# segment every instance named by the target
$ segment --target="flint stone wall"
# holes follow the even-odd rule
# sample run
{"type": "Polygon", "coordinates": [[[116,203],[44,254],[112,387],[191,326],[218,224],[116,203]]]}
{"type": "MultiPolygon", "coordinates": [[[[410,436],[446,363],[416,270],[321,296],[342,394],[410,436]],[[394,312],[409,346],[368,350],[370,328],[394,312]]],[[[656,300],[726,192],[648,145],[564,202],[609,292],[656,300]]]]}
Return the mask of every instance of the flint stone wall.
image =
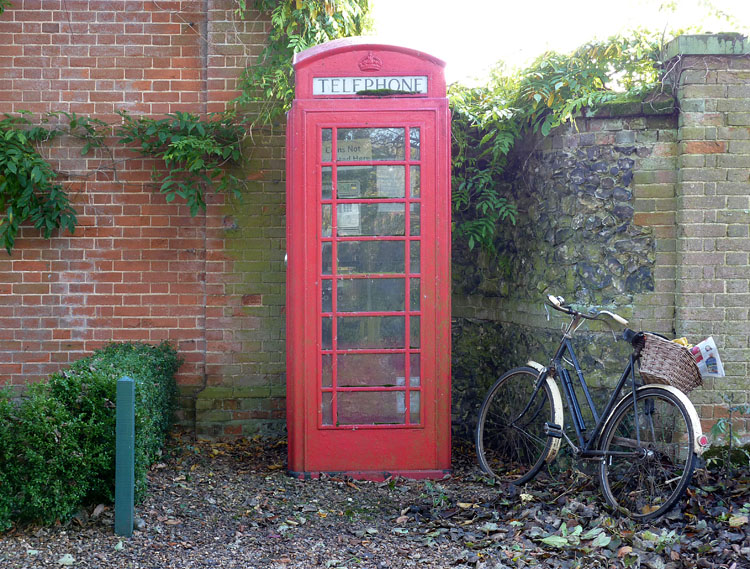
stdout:
{"type": "MultiPolygon", "coordinates": [[[[516,156],[508,191],[519,206],[518,225],[503,227],[498,243],[501,256],[472,266],[474,256],[457,245],[455,249],[454,417],[458,436],[473,422],[484,391],[502,371],[533,357],[545,364],[559,339],[560,318],[547,319],[541,304],[547,293],[560,294],[581,307],[609,308],[630,319],[632,329],[652,330],[673,337],[685,336],[694,344],[711,335],[717,342],[727,377],[704,379],[704,386],[690,393],[706,432],[727,415],[731,406],[748,404],[750,345],[750,232],[750,42],[738,33],[679,37],[667,46],[665,85],[674,97],[672,111],[667,98],[612,106],[577,121],[577,126],[558,130],[542,141],[530,141],[516,156]]],[[[591,327],[578,337],[595,385],[605,387],[617,379],[629,346],[614,342],[607,331],[591,327]]],[[[750,440],[750,417],[734,415],[734,429],[750,440]]]]}
{"type": "MultiPolygon", "coordinates": [[[[663,184],[670,180],[675,166],[677,117],[670,101],[662,101],[659,107],[641,103],[599,109],[598,116],[577,119],[576,124],[559,130],[543,141],[528,140],[513,156],[513,177],[506,187],[520,211],[516,225],[504,224],[497,242],[499,257],[475,262],[476,256],[456,246],[453,263],[454,289],[454,406],[455,434],[460,437],[470,435],[483,394],[502,371],[531,359],[546,364],[561,339],[560,327],[565,319],[553,312],[548,322],[542,303],[547,294],[561,295],[578,306],[608,308],[631,319],[636,297],[653,294],[659,274],[656,268],[657,246],[654,228],[638,218],[638,199],[651,190],[635,183],[643,171],[654,172],[653,180],[663,184]],[[611,116],[623,112],[638,112],[635,116],[611,116]]],[[[582,367],[594,375],[586,375],[594,387],[613,384],[619,377],[630,348],[602,327],[588,328],[577,333],[575,344],[582,367]]]]}

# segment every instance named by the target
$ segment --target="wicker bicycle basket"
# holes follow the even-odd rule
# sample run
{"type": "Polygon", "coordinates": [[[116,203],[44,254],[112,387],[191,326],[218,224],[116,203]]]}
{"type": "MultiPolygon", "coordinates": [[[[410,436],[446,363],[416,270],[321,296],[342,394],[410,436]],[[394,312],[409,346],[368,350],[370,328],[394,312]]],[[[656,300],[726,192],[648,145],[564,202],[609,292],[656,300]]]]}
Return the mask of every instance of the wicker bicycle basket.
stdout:
{"type": "Polygon", "coordinates": [[[655,335],[646,333],[643,337],[644,345],[641,351],[640,366],[640,373],[645,383],[650,384],[654,383],[671,385],[686,393],[702,384],[702,378],[694,358],[688,349],[675,343],[655,335]]]}

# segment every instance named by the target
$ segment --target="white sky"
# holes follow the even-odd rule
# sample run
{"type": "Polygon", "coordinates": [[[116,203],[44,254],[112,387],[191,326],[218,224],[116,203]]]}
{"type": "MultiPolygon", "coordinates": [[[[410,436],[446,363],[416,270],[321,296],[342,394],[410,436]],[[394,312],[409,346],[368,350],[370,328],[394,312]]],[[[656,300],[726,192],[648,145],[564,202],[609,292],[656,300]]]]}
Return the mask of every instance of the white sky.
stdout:
{"type": "Polygon", "coordinates": [[[387,42],[419,49],[446,61],[446,77],[449,82],[479,76],[498,59],[511,66],[521,66],[548,49],[565,53],[592,39],[604,39],[619,32],[638,27],[660,30],[684,28],[699,25],[710,32],[750,31],[750,0],[674,0],[670,2],[659,0],[537,0],[531,1],[505,0],[371,0],[376,34],[387,42]],[[728,13],[741,23],[739,28],[709,15],[712,8],[728,13]],[[661,8],[665,5],[674,5],[675,9],[661,8]]]}

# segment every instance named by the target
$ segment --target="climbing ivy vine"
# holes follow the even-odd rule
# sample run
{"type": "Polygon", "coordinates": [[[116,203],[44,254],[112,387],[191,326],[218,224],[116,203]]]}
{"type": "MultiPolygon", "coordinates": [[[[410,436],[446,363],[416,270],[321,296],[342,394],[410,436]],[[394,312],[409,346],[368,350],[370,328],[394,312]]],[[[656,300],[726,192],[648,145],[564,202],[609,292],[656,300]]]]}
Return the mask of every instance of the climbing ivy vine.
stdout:
{"type": "Polygon", "coordinates": [[[206,187],[212,187],[217,191],[231,191],[235,197],[239,197],[242,181],[227,167],[241,163],[241,142],[245,135],[243,125],[236,121],[233,113],[212,113],[204,119],[194,114],[179,112],[167,115],[162,120],[145,117],[134,117],[126,112],[120,112],[123,122],[114,130],[121,144],[133,145],[132,149],[146,157],[153,157],[163,161],[167,171],[165,176],[163,169],[154,169],[152,176],[154,180],[160,183],[160,192],[166,196],[166,201],[171,202],[178,196],[186,201],[193,217],[206,207],[204,191],[206,187]]]}
{"type": "MultiPolygon", "coordinates": [[[[272,27],[265,47],[256,64],[245,71],[241,77],[240,86],[242,93],[235,102],[241,105],[254,103],[253,109],[256,114],[252,123],[258,125],[269,124],[283,115],[290,108],[294,93],[293,72],[292,62],[294,54],[324,42],[344,37],[362,35],[368,26],[369,0],[255,0],[251,6],[269,14],[272,27]]],[[[249,0],[236,0],[238,14],[244,14],[250,6],[249,0]]]]}
{"type": "MultiPolygon", "coordinates": [[[[110,168],[117,168],[112,151],[105,143],[106,136],[113,133],[120,142],[139,154],[161,160],[166,168],[154,170],[153,177],[169,203],[178,197],[186,201],[193,216],[205,207],[205,191],[210,188],[239,196],[242,182],[230,169],[242,161],[241,149],[246,130],[257,124],[269,124],[284,113],[293,99],[292,60],[294,53],[335,38],[361,34],[365,29],[369,5],[368,0],[235,0],[239,17],[251,8],[269,13],[272,26],[267,45],[258,63],[241,76],[242,94],[235,102],[239,108],[248,103],[262,103],[252,106],[253,115],[249,123],[233,112],[213,114],[203,117],[189,113],[174,113],[158,119],[121,113],[121,124],[107,125],[95,119],[68,113],[50,113],[34,121],[28,112],[6,117],[0,123],[0,242],[8,252],[12,251],[21,224],[28,220],[48,238],[55,229],[75,230],[77,217],[59,173],[43,157],[42,146],[59,136],[70,135],[82,140],[82,155],[96,150],[108,155],[110,168]]],[[[0,0],[0,15],[10,4],[10,0],[0,0]]]]}
{"type": "Polygon", "coordinates": [[[64,228],[73,232],[77,222],[76,213],[63,186],[58,180],[58,174],[39,152],[37,146],[63,135],[85,140],[82,150],[82,155],[102,145],[101,126],[105,123],[86,117],[80,117],[73,113],[56,112],[47,114],[37,121],[32,121],[30,113],[22,112],[15,115],[5,114],[0,123],[0,243],[10,255],[21,225],[28,220],[48,239],[55,229],[64,228]]]}
{"type": "Polygon", "coordinates": [[[41,229],[45,237],[49,238],[53,230],[63,226],[72,231],[76,222],[75,213],[62,186],[55,181],[56,175],[49,164],[36,152],[33,144],[41,136],[47,136],[39,128],[25,132],[17,127],[28,123],[25,117],[7,117],[0,122],[0,216],[0,243],[10,253],[14,245],[19,228],[25,221],[31,220],[37,229],[41,229]]]}
{"type": "MultiPolygon", "coordinates": [[[[76,214],[54,169],[43,159],[38,146],[64,133],[83,139],[83,152],[110,152],[104,143],[105,135],[113,132],[135,152],[162,160],[166,170],[155,170],[154,176],[168,201],[184,198],[194,216],[205,206],[205,191],[209,188],[237,193],[241,183],[227,167],[240,163],[244,127],[273,124],[289,107],[294,94],[292,60],[295,53],[332,39],[362,34],[368,26],[369,0],[234,0],[239,18],[252,8],[268,14],[271,24],[267,44],[258,61],[242,75],[236,108],[249,111],[246,125],[232,113],[203,117],[181,112],[161,118],[136,117],[123,113],[120,125],[103,125],[90,118],[61,114],[57,118],[67,120],[67,128],[34,127],[28,116],[8,117],[0,123],[0,242],[11,252],[20,224],[28,219],[47,236],[57,227],[74,231],[76,214]]],[[[510,73],[498,66],[484,85],[477,87],[452,85],[449,94],[453,116],[453,196],[455,233],[470,246],[493,252],[495,231],[499,223],[514,222],[518,211],[502,190],[510,153],[517,142],[528,131],[546,136],[555,127],[575,120],[576,114],[619,95],[614,87],[633,95],[657,88],[661,36],[636,31],[630,35],[586,44],[570,55],[546,53],[525,70],[510,73]]],[[[0,0],[0,12],[9,5],[9,0],[0,0]]]]}
{"type": "Polygon", "coordinates": [[[568,55],[550,52],[543,54],[528,68],[512,73],[499,66],[491,73],[488,81],[480,87],[452,86],[449,92],[452,111],[453,149],[453,197],[455,232],[458,237],[466,239],[469,249],[478,246],[491,254],[495,252],[494,239],[498,223],[514,222],[518,211],[502,190],[510,153],[519,139],[530,132],[547,136],[553,128],[567,122],[574,122],[577,114],[615,98],[643,96],[659,89],[659,74],[662,39],[660,35],[637,31],[625,37],[617,36],[607,40],[587,43],[568,55]]]}

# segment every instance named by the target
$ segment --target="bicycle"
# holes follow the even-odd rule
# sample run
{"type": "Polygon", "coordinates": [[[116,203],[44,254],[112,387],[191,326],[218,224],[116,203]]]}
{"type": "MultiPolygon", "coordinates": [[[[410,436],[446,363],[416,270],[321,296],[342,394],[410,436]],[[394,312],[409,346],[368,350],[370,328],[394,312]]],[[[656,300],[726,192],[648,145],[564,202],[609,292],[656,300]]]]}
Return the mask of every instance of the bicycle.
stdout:
{"type": "Polygon", "coordinates": [[[627,319],[605,309],[585,314],[565,305],[563,298],[550,295],[545,305],[571,316],[559,346],[548,367],[535,362],[507,371],[490,388],[481,406],[476,433],[476,447],[481,469],[497,479],[519,485],[526,483],[554,461],[564,439],[577,458],[601,461],[598,472],[602,490],[608,505],[639,521],[653,519],[667,512],[680,498],[691,480],[696,459],[708,446],[708,439],[703,433],[697,412],[685,393],[673,385],[636,382],[636,362],[642,377],[648,377],[641,359],[644,347],[661,343],[678,346],[651,334],[629,330],[627,319]],[[614,321],[624,326],[623,339],[632,343],[634,350],[603,411],[598,413],[571,341],[573,335],[586,320],[614,321]],[[594,422],[593,428],[587,427],[569,368],[573,368],[594,422]],[[560,381],[578,444],[573,443],[564,428],[564,405],[556,380],[560,381]],[[627,382],[631,387],[620,397],[627,382]]]}

